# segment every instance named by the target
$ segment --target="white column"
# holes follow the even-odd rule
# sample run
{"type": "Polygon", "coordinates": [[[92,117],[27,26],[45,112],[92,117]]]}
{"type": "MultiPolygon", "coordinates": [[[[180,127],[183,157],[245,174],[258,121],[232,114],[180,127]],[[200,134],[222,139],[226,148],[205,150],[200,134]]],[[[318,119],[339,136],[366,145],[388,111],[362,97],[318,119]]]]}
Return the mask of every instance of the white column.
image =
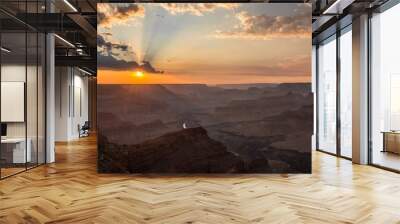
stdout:
{"type": "Polygon", "coordinates": [[[352,148],[353,146],[352,154],[353,162],[360,164],[368,164],[368,15],[362,15],[354,19],[353,20],[352,29],[353,33],[352,36],[352,71],[353,75],[352,84],[352,92],[353,96],[352,103],[352,148]]]}
{"type": "Polygon", "coordinates": [[[62,142],[71,140],[70,134],[71,124],[71,108],[70,104],[72,99],[71,96],[71,83],[72,76],[71,67],[64,67],[58,66],[55,70],[56,75],[55,79],[56,83],[55,90],[55,141],[60,141],[62,142]]]}
{"type": "Polygon", "coordinates": [[[316,79],[316,50],[317,50],[315,45],[313,45],[312,48],[312,91],[314,98],[313,105],[313,126],[312,145],[312,150],[316,150],[316,124],[317,126],[316,119],[316,115],[317,111],[316,104],[316,84],[317,86],[316,79]]]}
{"type": "Polygon", "coordinates": [[[46,112],[46,146],[47,144],[46,153],[46,163],[51,163],[55,161],[55,146],[54,142],[55,128],[55,43],[53,34],[47,34],[46,39],[46,61],[47,65],[46,70],[46,101],[47,105],[46,112]]]}

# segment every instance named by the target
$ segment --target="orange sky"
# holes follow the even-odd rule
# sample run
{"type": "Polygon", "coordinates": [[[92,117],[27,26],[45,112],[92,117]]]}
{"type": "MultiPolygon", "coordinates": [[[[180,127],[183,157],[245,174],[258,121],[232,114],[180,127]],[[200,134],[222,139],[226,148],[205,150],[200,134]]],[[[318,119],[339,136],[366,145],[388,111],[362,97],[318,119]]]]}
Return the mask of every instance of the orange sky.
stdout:
{"type": "Polygon", "coordinates": [[[206,7],[200,4],[178,4],[173,7],[163,4],[137,4],[137,7],[131,7],[130,13],[126,12],[132,4],[100,4],[99,13],[103,13],[104,22],[99,22],[98,32],[104,43],[98,46],[98,54],[102,55],[98,72],[98,84],[175,84],[184,83],[219,84],[305,82],[311,82],[311,9],[310,4],[272,4],[268,3],[230,4],[211,4],[206,7]],[[134,76],[135,68],[128,62],[142,63],[142,61],[149,61],[154,69],[166,73],[145,73],[143,77],[134,76]],[[118,16],[119,11],[124,12],[118,16]]]}
{"type": "MultiPolygon", "coordinates": [[[[204,76],[200,76],[187,78],[187,76],[168,74],[156,74],[144,73],[143,77],[138,77],[135,75],[135,71],[121,71],[103,70],[99,70],[97,78],[98,84],[185,84],[192,83],[205,84],[204,80],[204,76]]],[[[229,84],[252,83],[266,83],[295,82],[311,82],[311,76],[307,75],[303,76],[286,76],[282,75],[278,76],[259,76],[237,75],[233,76],[229,75],[221,75],[213,77],[207,77],[207,84],[215,85],[216,84],[229,84]]]]}

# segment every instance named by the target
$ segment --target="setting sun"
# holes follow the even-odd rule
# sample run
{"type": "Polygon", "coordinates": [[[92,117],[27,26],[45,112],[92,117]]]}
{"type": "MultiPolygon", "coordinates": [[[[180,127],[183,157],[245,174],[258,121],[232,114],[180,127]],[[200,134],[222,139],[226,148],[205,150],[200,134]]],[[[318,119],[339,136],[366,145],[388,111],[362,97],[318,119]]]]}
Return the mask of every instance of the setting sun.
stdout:
{"type": "Polygon", "coordinates": [[[135,74],[136,77],[141,78],[144,76],[144,73],[140,71],[136,71],[135,74]]]}

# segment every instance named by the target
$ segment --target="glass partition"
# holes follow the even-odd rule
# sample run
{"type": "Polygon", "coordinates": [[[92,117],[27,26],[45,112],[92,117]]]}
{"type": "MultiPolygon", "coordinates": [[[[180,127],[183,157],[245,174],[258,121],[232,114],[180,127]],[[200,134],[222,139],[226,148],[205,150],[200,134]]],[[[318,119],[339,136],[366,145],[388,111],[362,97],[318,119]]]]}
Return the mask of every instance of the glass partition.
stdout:
{"type": "Polygon", "coordinates": [[[331,153],[336,153],[336,117],[336,69],[336,36],[333,36],[319,45],[318,52],[318,100],[318,149],[324,151],[331,153]]]}
{"type": "Polygon", "coordinates": [[[26,170],[26,162],[30,162],[31,153],[29,149],[30,143],[27,144],[26,105],[26,101],[27,79],[26,55],[27,57],[26,46],[26,34],[23,32],[19,33],[1,33],[1,45],[2,49],[1,64],[1,124],[2,128],[1,147],[1,176],[4,177],[26,170]]]}
{"type": "Polygon", "coordinates": [[[0,178],[4,178],[11,175],[21,172],[45,162],[45,71],[44,67],[45,63],[45,35],[17,19],[12,16],[23,17],[25,12],[32,13],[37,13],[43,10],[43,1],[12,1],[0,1],[0,7],[4,10],[15,12],[11,14],[0,12],[0,67],[1,95],[0,99],[1,123],[0,166],[0,178]]]}
{"type": "Polygon", "coordinates": [[[373,164],[396,170],[400,170],[400,80],[400,65],[399,61],[400,43],[400,34],[396,28],[400,19],[400,3],[384,12],[373,16],[371,20],[372,38],[372,45],[371,54],[372,58],[371,89],[371,131],[370,129],[372,143],[371,154],[371,161],[373,164]]]}
{"type": "Polygon", "coordinates": [[[348,158],[352,158],[352,38],[351,25],[342,31],[340,38],[340,94],[339,92],[340,98],[340,151],[341,155],[348,158]]]}

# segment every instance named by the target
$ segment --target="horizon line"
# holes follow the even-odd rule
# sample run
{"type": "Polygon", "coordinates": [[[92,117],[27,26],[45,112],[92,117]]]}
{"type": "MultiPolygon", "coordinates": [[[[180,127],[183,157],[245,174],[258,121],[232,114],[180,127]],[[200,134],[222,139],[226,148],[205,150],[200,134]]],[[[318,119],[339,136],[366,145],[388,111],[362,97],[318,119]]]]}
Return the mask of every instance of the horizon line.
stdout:
{"type": "Polygon", "coordinates": [[[303,82],[273,82],[267,83],[269,82],[263,83],[258,82],[254,83],[225,83],[217,84],[199,83],[97,83],[97,85],[205,85],[209,86],[228,85],[246,85],[265,84],[311,84],[311,81],[305,81],[303,82]]]}

